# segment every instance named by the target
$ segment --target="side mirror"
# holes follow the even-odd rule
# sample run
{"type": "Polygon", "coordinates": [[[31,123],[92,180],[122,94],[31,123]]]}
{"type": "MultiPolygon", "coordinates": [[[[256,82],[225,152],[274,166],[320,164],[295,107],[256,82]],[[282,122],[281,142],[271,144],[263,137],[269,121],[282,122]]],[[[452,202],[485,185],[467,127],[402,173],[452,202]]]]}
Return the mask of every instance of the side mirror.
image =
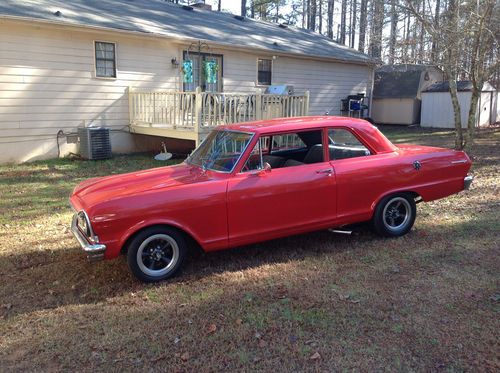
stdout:
{"type": "Polygon", "coordinates": [[[272,167],[271,166],[268,162],[264,162],[264,164],[263,171],[267,173],[271,172],[272,167]]]}
{"type": "Polygon", "coordinates": [[[259,169],[251,172],[252,175],[254,175],[258,176],[263,175],[267,173],[271,172],[271,166],[269,163],[265,162],[262,169],[259,169]]]}

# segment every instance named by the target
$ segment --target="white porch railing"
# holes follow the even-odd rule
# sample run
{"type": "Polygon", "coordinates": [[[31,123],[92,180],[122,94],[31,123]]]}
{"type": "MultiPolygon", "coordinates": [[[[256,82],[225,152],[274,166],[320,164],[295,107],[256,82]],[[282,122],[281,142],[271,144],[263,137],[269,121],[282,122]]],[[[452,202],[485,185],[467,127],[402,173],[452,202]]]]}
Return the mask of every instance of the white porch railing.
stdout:
{"type": "Polygon", "coordinates": [[[309,102],[309,91],[302,95],[290,95],[286,96],[259,94],[219,93],[203,92],[199,89],[193,92],[148,91],[129,88],[129,111],[131,127],[141,127],[168,128],[172,130],[202,132],[206,132],[211,128],[222,124],[226,124],[282,117],[304,116],[308,114],[309,102]]]}

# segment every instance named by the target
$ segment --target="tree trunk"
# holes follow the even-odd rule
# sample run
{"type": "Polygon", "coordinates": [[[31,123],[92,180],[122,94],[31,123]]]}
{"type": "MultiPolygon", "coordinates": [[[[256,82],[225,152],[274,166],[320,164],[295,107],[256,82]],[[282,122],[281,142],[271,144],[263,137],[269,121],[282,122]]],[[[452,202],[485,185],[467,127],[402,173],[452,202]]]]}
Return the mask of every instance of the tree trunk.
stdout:
{"type": "Polygon", "coordinates": [[[396,10],[396,0],[391,0],[391,26],[390,30],[389,47],[389,64],[394,64],[395,56],[395,52],[397,33],[397,24],[398,16],[396,10]]]}
{"type": "Polygon", "coordinates": [[[333,22],[334,4],[334,0],[328,0],[327,19],[328,19],[327,23],[327,36],[331,39],[333,39],[333,22]]]}
{"type": "Polygon", "coordinates": [[[355,41],[356,28],[357,8],[357,0],[351,0],[351,15],[352,13],[350,28],[350,47],[354,49],[355,41]]]}
{"type": "Polygon", "coordinates": [[[221,0],[218,0],[218,10],[220,13],[221,9],[221,0]]]}
{"type": "Polygon", "coordinates": [[[310,10],[310,30],[315,31],[316,29],[316,19],[317,15],[316,13],[317,9],[316,4],[316,0],[311,0],[310,7],[309,12],[310,10]]]}
{"type": "Polygon", "coordinates": [[[464,142],[462,130],[461,117],[461,111],[460,104],[458,98],[456,80],[456,74],[451,73],[450,75],[455,75],[449,79],[449,86],[452,104],[454,111],[455,136],[455,149],[462,150],[464,146],[464,142]]]}
{"type": "Polygon", "coordinates": [[[373,16],[373,22],[371,30],[370,43],[371,47],[370,48],[371,56],[377,58],[381,58],[382,46],[382,38],[384,15],[384,6],[383,0],[373,0],[374,7],[373,16]]]}
{"type": "MultiPolygon", "coordinates": [[[[432,36],[431,57],[431,61],[434,63],[438,62],[437,61],[437,55],[438,41],[436,36],[432,36]]],[[[439,27],[440,7],[440,0],[436,0],[434,19],[433,26],[436,31],[439,27]]]]}
{"type": "Polygon", "coordinates": [[[322,13],[323,8],[322,4],[322,0],[318,0],[318,9],[319,27],[319,33],[322,34],[323,24],[323,11],[322,13]]]}
{"type": "Polygon", "coordinates": [[[364,53],[365,51],[366,25],[367,27],[367,0],[361,0],[360,18],[359,29],[359,40],[358,49],[359,51],[364,53]]]}
{"type": "MultiPolygon", "coordinates": [[[[425,49],[424,40],[425,34],[425,30],[423,22],[421,22],[420,25],[419,45],[418,62],[421,64],[425,63],[425,58],[424,53],[425,49]]],[[[423,19],[426,15],[425,8],[425,0],[422,0],[422,8],[421,12],[423,19]]]]}
{"type": "Polygon", "coordinates": [[[340,43],[345,45],[346,39],[346,20],[347,4],[347,0],[341,0],[341,14],[340,33],[340,43]]]}
{"type": "Polygon", "coordinates": [[[245,0],[241,0],[241,16],[246,17],[247,10],[246,9],[247,1],[245,0]]]}

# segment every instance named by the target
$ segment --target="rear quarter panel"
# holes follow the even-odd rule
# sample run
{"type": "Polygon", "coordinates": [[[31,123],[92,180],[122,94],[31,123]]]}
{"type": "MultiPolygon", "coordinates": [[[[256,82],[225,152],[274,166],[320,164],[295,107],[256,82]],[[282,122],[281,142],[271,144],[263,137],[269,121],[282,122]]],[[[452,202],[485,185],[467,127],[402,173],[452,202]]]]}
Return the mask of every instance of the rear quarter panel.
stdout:
{"type": "Polygon", "coordinates": [[[337,215],[340,223],[345,224],[371,219],[376,205],[381,199],[390,194],[403,191],[417,193],[425,202],[445,197],[463,190],[463,180],[470,167],[470,161],[464,153],[446,149],[414,146],[390,152],[363,157],[331,161],[335,171],[338,192],[337,215]],[[416,169],[414,165],[415,160],[420,163],[420,169],[416,169]]]}

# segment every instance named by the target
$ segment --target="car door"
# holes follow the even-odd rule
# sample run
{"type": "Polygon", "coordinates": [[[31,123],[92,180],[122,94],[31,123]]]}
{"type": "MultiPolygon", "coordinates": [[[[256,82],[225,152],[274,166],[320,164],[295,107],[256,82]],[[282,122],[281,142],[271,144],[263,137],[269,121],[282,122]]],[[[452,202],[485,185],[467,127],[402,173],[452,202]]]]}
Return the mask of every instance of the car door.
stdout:
{"type": "MultiPolygon", "coordinates": [[[[335,175],[323,149],[323,145],[326,141],[326,133],[319,129],[319,133],[321,151],[324,155],[318,162],[310,163],[303,163],[293,160],[288,162],[294,166],[274,168],[269,171],[261,170],[243,170],[228,181],[228,222],[229,242],[230,246],[240,245],[269,239],[290,234],[303,232],[328,223],[335,219],[336,211],[336,190],[335,175]]],[[[260,156],[262,162],[262,150],[256,152],[255,147],[248,159],[250,163],[253,157],[260,156]]],[[[264,141],[258,141],[256,147],[264,141]]],[[[282,148],[278,154],[283,154],[282,148]]]]}
{"type": "Polygon", "coordinates": [[[337,198],[337,219],[340,224],[370,220],[373,209],[373,204],[382,189],[386,187],[388,171],[386,159],[394,158],[393,154],[386,154],[376,155],[349,128],[328,128],[329,157],[336,174],[337,198]]]}

